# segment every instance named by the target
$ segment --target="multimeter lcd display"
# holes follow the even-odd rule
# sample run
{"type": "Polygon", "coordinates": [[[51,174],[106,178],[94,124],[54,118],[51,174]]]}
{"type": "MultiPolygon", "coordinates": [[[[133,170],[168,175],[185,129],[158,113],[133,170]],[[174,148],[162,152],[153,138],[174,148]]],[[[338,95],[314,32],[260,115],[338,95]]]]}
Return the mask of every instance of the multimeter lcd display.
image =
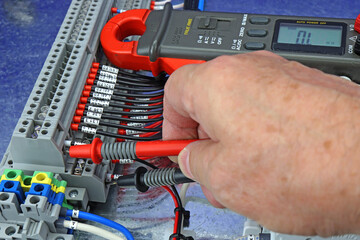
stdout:
{"type": "Polygon", "coordinates": [[[315,26],[303,25],[287,23],[280,23],[278,38],[277,42],[280,43],[290,44],[309,45],[323,46],[332,47],[340,47],[342,38],[342,27],[340,26],[317,25],[315,26]]]}
{"type": "Polygon", "coordinates": [[[328,22],[296,20],[280,20],[282,19],[276,21],[273,41],[272,46],[273,49],[279,51],[301,52],[308,53],[333,54],[340,55],[344,54],[345,47],[346,25],[345,23],[337,22],[328,22]]]}

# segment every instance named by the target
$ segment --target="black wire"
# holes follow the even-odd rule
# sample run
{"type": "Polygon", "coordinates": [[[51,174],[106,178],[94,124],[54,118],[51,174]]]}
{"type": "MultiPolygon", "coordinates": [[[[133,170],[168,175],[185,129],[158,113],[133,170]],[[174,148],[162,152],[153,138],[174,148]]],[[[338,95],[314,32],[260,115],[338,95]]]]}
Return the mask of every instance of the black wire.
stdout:
{"type": "Polygon", "coordinates": [[[134,109],[145,110],[158,109],[163,107],[163,105],[162,104],[149,106],[144,106],[128,105],[120,104],[115,102],[111,102],[110,101],[109,106],[114,107],[126,109],[134,109]]]}
{"type": "MultiPolygon", "coordinates": [[[[137,112],[133,112],[119,111],[111,109],[105,109],[104,108],[103,113],[112,114],[122,115],[131,116],[142,116],[155,115],[162,114],[163,112],[162,110],[154,111],[137,112]]],[[[86,110],[88,110],[88,107],[86,107],[86,110]]]]}
{"type": "Polygon", "coordinates": [[[148,98],[162,96],[164,93],[163,92],[146,94],[127,93],[125,93],[118,91],[114,91],[113,94],[117,96],[133,97],[136,98],[148,98]]]}
{"type": "MultiPolygon", "coordinates": [[[[161,91],[153,93],[145,93],[149,91],[147,90],[143,90],[143,93],[126,93],[120,90],[115,89],[111,91],[113,91],[113,95],[120,96],[128,97],[139,98],[148,98],[161,96],[164,94],[163,91],[161,91]]],[[[96,92],[96,89],[101,87],[96,86],[92,86],[91,89],[92,92],[96,92]]],[[[107,88],[102,88],[104,89],[106,89],[107,88]]],[[[161,88],[160,90],[162,90],[161,88]]]]}
{"type": "Polygon", "coordinates": [[[161,125],[160,127],[152,128],[145,128],[137,127],[122,125],[120,125],[116,128],[125,129],[137,131],[150,132],[157,132],[162,130],[162,129],[161,125]]]}
{"type": "Polygon", "coordinates": [[[136,159],[132,159],[135,161],[145,165],[153,169],[157,169],[159,168],[154,165],[144,160],[137,158],[136,159]]]}
{"type": "MultiPolygon", "coordinates": [[[[125,98],[127,97],[131,97],[134,95],[130,94],[123,94],[122,93],[123,97],[115,95],[111,95],[111,100],[116,101],[125,102],[130,103],[135,101],[130,101],[130,99],[125,98]]],[[[150,103],[146,100],[136,100],[136,103],[143,104],[148,104],[150,103]]],[[[160,99],[154,99],[158,102],[162,102],[162,98],[158,98],[160,99]]],[[[150,97],[146,95],[143,95],[141,97],[146,98],[150,97]]],[[[93,96],[93,93],[95,92],[91,92],[90,95],[93,96]]],[[[158,95],[156,96],[161,96],[162,94],[158,95]]],[[[151,97],[153,97],[153,96],[149,96],[151,97]]],[[[101,100],[100,98],[99,100],[101,100]]]]}
{"type": "Polygon", "coordinates": [[[178,202],[179,208],[179,216],[177,228],[177,233],[179,234],[181,233],[181,229],[183,213],[183,208],[181,200],[177,190],[175,186],[173,185],[170,186],[178,202]]]}
{"type": "MultiPolygon", "coordinates": [[[[162,87],[165,85],[162,83],[157,83],[159,82],[155,80],[153,81],[137,81],[132,78],[122,76],[118,76],[116,80],[116,84],[123,84],[132,86],[147,87],[163,86],[162,87]]],[[[99,80],[99,76],[98,74],[95,78],[95,79],[99,80]]]]}
{"type": "MultiPolygon", "coordinates": [[[[143,99],[145,100],[135,99],[121,98],[117,97],[117,100],[114,101],[119,101],[127,103],[142,104],[149,104],[158,103],[163,101],[163,98],[159,98],[151,100],[149,100],[143,99]]],[[[102,101],[102,99],[98,99],[93,97],[88,97],[88,102],[89,104],[91,99],[98,100],[102,101]]],[[[104,100],[107,101],[109,100],[104,100]]]]}
{"type": "Polygon", "coordinates": [[[155,91],[163,89],[163,86],[153,87],[147,87],[147,89],[142,88],[128,87],[123,86],[115,85],[115,89],[123,90],[134,91],[155,91]]]}
{"type": "Polygon", "coordinates": [[[163,98],[154,99],[152,100],[145,100],[135,99],[121,98],[121,101],[126,103],[143,104],[147,104],[158,103],[163,101],[163,98]]]}
{"type": "Polygon", "coordinates": [[[116,116],[108,114],[102,114],[101,119],[108,119],[121,121],[126,122],[142,123],[146,123],[162,121],[163,119],[163,117],[152,118],[146,119],[142,119],[126,118],[118,116],[116,116]]]}
{"type": "MultiPolygon", "coordinates": [[[[147,132],[159,132],[163,129],[161,127],[157,128],[139,128],[122,125],[117,123],[105,122],[104,120],[100,120],[99,123],[100,126],[104,126],[116,128],[132,130],[136,131],[147,132]]],[[[82,122],[83,124],[87,125],[94,126],[94,125],[82,122]]]]}
{"type": "MultiPolygon", "coordinates": [[[[181,200],[181,199],[175,186],[173,185],[170,186],[172,190],[173,191],[178,203],[179,207],[179,215],[178,224],[176,227],[176,231],[179,235],[181,232],[182,219],[183,213],[183,206],[181,200]]],[[[158,169],[159,168],[154,165],[145,161],[145,160],[140,159],[136,158],[138,159],[133,159],[133,160],[145,165],[154,169],[158,169]]]]}
{"type": "Polygon", "coordinates": [[[131,80],[129,77],[128,79],[126,78],[119,78],[121,79],[117,78],[119,79],[115,82],[118,83],[119,83],[132,86],[146,87],[163,86],[163,85],[151,83],[145,82],[133,82],[125,81],[128,80],[132,81],[131,80]],[[125,79],[124,81],[123,79],[124,79],[125,79]]]}
{"type": "Polygon", "coordinates": [[[161,132],[153,136],[147,137],[138,137],[127,135],[123,135],[114,133],[101,130],[97,130],[96,133],[97,134],[109,137],[118,138],[127,140],[144,141],[149,141],[160,140],[161,138],[161,132]]]}
{"type": "Polygon", "coordinates": [[[124,71],[120,69],[119,68],[119,73],[121,73],[121,74],[130,76],[138,78],[141,77],[139,78],[150,79],[154,79],[155,81],[155,78],[150,76],[147,76],[142,74],[136,73],[132,73],[124,71]]]}

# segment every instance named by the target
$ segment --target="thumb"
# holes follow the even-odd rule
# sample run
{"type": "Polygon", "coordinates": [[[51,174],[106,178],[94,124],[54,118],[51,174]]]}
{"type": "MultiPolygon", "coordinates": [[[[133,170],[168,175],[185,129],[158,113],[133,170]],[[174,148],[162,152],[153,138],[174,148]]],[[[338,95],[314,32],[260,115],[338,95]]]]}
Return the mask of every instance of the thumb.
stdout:
{"type": "Polygon", "coordinates": [[[202,184],[207,185],[208,179],[208,175],[210,174],[209,167],[211,166],[211,162],[215,160],[220,152],[218,149],[219,143],[215,142],[211,140],[201,140],[199,141],[193,142],[187,145],[180,153],[178,157],[178,161],[180,168],[184,174],[188,177],[202,184]]]}

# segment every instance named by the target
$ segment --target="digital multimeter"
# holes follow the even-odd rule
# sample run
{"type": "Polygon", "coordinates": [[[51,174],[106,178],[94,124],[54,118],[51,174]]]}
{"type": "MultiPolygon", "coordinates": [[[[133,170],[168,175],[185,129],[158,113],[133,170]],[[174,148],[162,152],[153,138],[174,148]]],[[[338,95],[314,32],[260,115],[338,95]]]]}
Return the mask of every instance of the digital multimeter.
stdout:
{"type": "Polygon", "coordinates": [[[163,71],[170,73],[180,66],[191,63],[198,63],[215,58],[220,55],[227,55],[244,53],[259,50],[266,50],[271,51],[288,59],[297,61],[331,74],[347,76],[356,82],[360,83],[360,58],[359,53],[360,45],[355,28],[355,20],[349,19],[340,19],[261,15],[212,12],[182,11],[173,11],[171,5],[166,5],[163,11],[133,10],[117,15],[106,24],[101,35],[101,42],[105,53],[111,62],[119,67],[137,70],[152,70],[155,75],[163,71]],[[125,42],[121,40],[130,35],[142,35],[137,42],[125,42]]]}

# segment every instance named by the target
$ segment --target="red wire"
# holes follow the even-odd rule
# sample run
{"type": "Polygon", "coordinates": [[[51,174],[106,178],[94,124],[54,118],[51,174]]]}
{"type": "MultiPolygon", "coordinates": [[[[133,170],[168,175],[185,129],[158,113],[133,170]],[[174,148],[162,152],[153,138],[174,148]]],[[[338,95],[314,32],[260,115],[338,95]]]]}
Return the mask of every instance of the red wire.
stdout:
{"type": "MultiPolygon", "coordinates": [[[[175,208],[179,208],[179,204],[173,192],[168,186],[162,186],[165,190],[169,192],[169,193],[172,197],[175,205],[175,208]]],[[[176,234],[177,232],[177,227],[179,223],[179,211],[176,211],[175,213],[175,217],[174,228],[173,233],[176,234]]],[[[176,238],[172,238],[175,240],[176,240],[176,238]]]]}

